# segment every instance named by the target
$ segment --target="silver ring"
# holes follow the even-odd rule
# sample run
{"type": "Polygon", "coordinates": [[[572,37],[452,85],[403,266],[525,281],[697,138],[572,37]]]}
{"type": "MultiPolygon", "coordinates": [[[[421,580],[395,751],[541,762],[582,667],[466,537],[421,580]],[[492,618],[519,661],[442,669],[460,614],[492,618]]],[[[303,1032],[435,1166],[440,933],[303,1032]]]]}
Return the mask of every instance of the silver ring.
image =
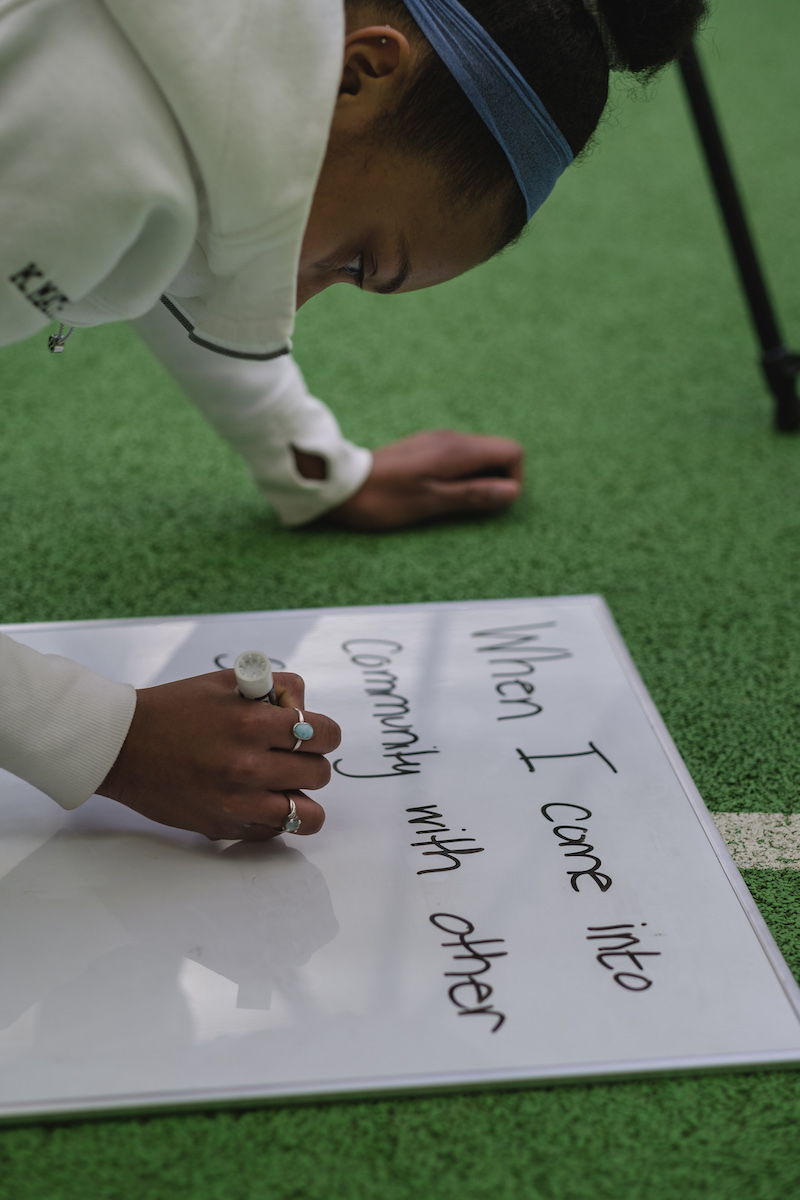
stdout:
{"type": "Polygon", "coordinates": [[[292,728],[292,732],[296,739],[295,745],[292,748],[292,752],[297,751],[300,746],[306,741],[310,740],[314,735],[314,730],[312,725],[305,721],[304,715],[301,710],[294,708],[298,714],[300,719],[296,722],[292,728]]]}
{"type": "Polygon", "coordinates": [[[280,828],[282,832],[296,833],[299,829],[301,824],[301,820],[298,816],[294,799],[287,793],[283,793],[289,802],[289,811],[280,828]]]}

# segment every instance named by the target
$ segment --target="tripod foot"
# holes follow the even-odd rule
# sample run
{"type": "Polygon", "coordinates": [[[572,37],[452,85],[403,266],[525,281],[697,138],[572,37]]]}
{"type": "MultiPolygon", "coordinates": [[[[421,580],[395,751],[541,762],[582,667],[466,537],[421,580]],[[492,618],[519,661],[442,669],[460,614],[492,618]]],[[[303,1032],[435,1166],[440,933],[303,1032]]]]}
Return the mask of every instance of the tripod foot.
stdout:
{"type": "Polygon", "coordinates": [[[781,432],[797,432],[800,428],[800,397],[798,393],[798,380],[800,380],[800,354],[795,353],[782,346],[777,346],[765,352],[761,360],[761,365],[769,387],[778,403],[775,412],[775,428],[781,432]]]}

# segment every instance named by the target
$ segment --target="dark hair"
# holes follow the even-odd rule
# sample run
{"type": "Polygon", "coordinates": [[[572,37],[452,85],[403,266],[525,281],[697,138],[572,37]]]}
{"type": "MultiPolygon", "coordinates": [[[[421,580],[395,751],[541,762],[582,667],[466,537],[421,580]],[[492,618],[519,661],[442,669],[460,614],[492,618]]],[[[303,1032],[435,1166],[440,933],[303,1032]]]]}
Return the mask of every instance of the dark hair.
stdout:
{"type": "MultiPolygon", "coordinates": [[[[598,124],[608,98],[609,68],[598,25],[580,0],[460,0],[532,85],[577,157],[586,146],[598,124]]],[[[441,171],[446,197],[454,204],[477,204],[494,194],[504,199],[504,216],[493,253],[517,239],[526,224],[525,206],[505,154],[443,63],[425,41],[428,50],[396,109],[379,118],[372,132],[375,139],[434,161],[441,171]]],[[[601,0],[602,15],[628,71],[648,80],[678,55],[691,39],[706,10],[705,0],[601,0]]],[[[379,7],[388,20],[424,42],[423,36],[401,0],[372,0],[371,7],[379,7]]],[[[349,7],[360,7],[370,0],[347,0],[349,7]]]]}

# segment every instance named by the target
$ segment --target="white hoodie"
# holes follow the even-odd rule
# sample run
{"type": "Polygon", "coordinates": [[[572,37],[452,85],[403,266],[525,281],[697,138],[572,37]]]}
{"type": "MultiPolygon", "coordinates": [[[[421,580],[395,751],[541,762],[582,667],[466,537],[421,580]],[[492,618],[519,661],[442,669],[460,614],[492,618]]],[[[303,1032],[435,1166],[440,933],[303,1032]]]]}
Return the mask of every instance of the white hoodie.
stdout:
{"type": "MultiPolygon", "coordinates": [[[[344,25],[342,0],[0,0],[0,345],[30,337],[55,319],[77,328],[128,318],[222,435],[243,455],[256,481],[289,525],[311,520],[355,492],[371,470],[370,454],[344,440],[331,413],[309,394],[290,356],[300,246],[324,153],[341,71],[344,25]],[[328,469],[325,481],[306,480],[297,473],[292,447],[324,456],[328,469]]],[[[71,808],[92,795],[115,759],[134,715],[135,691],[61,659],[43,657],[0,634],[0,763],[71,808]]]]}

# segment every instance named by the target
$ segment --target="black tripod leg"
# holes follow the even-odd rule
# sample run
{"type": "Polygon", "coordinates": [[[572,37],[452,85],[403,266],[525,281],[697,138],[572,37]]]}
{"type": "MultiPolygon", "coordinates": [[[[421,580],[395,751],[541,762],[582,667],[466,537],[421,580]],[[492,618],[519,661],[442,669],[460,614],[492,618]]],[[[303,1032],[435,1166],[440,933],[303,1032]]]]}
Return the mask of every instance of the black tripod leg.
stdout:
{"type": "Polygon", "coordinates": [[[762,349],[761,365],[776,402],[775,419],[776,428],[786,432],[800,430],[800,399],[797,393],[797,383],[800,376],[800,355],[789,351],[783,343],[775,314],[761,269],[699,60],[694,47],[690,46],[679,59],[679,66],[720,209],[726,225],[730,242],[752,318],[762,349]]]}

